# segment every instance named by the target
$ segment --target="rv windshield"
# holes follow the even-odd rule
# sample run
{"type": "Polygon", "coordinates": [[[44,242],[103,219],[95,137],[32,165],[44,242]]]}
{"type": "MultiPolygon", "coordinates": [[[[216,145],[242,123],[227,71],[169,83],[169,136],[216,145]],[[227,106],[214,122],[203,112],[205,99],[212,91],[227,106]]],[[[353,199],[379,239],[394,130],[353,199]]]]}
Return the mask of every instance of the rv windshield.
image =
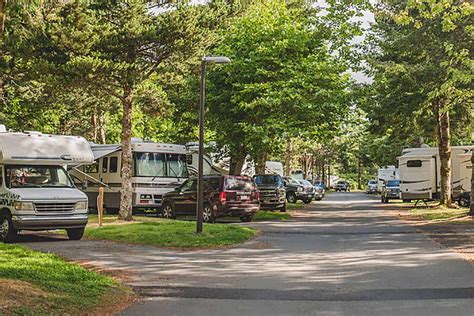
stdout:
{"type": "Polygon", "coordinates": [[[159,153],[139,152],[134,153],[135,163],[135,175],[138,177],[163,177],[184,178],[188,177],[186,158],[186,154],[169,154],[159,153]]]}
{"type": "Polygon", "coordinates": [[[64,169],[60,166],[6,166],[6,183],[8,188],[20,188],[43,187],[65,187],[69,188],[74,187],[69,177],[64,169]]]}

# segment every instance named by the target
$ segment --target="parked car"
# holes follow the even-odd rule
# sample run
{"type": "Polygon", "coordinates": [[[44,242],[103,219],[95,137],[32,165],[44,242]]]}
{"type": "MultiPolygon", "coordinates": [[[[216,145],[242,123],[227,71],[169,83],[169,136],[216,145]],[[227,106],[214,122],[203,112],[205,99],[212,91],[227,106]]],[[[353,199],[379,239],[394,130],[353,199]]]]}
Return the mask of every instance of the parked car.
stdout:
{"type": "Polygon", "coordinates": [[[286,189],[286,198],[289,203],[295,203],[299,200],[302,200],[306,204],[311,203],[315,193],[315,189],[308,181],[302,180],[298,180],[288,177],[284,178],[286,189]],[[300,183],[300,181],[304,181],[308,184],[300,183]]]}
{"type": "Polygon", "coordinates": [[[378,190],[377,187],[377,180],[376,180],[373,179],[368,181],[366,191],[367,194],[376,194],[378,190]]]}
{"type": "Polygon", "coordinates": [[[327,189],[327,185],[326,185],[325,181],[321,180],[315,180],[314,182],[314,186],[318,188],[323,188],[321,189],[325,190],[327,189]]]}
{"type": "Polygon", "coordinates": [[[341,180],[337,182],[335,186],[335,191],[338,192],[344,191],[345,192],[350,192],[350,186],[349,182],[342,180],[341,180]]]}
{"type": "Polygon", "coordinates": [[[286,191],[283,179],[280,175],[254,175],[254,180],[259,190],[260,194],[260,209],[279,210],[282,212],[286,212],[286,191]]]}
{"type": "MultiPolygon", "coordinates": [[[[242,222],[250,222],[253,216],[259,209],[259,191],[252,178],[245,176],[226,176],[216,175],[214,176],[204,176],[203,180],[204,184],[204,198],[203,221],[210,223],[214,222],[217,218],[227,216],[239,217],[242,222]]],[[[166,193],[163,197],[162,217],[166,218],[175,218],[180,215],[196,215],[197,199],[197,178],[190,178],[173,191],[166,193]]]]}
{"type": "Polygon", "coordinates": [[[381,196],[381,202],[384,203],[388,203],[390,199],[400,199],[400,180],[388,180],[384,186],[383,185],[381,196]]]}
{"type": "Polygon", "coordinates": [[[323,186],[320,186],[312,185],[310,181],[306,180],[299,180],[299,182],[305,186],[309,186],[309,185],[313,186],[314,190],[314,199],[318,201],[322,200],[325,194],[325,190],[323,186]]]}

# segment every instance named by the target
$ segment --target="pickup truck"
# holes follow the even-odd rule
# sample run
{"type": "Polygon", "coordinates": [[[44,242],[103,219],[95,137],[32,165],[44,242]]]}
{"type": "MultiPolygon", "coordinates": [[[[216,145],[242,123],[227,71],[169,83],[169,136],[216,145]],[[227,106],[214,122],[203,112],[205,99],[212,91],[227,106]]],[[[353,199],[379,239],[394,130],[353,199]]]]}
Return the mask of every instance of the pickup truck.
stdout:
{"type": "Polygon", "coordinates": [[[286,191],[283,179],[280,175],[255,175],[253,178],[259,190],[260,194],[260,209],[279,210],[282,212],[286,212],[286,191]]]}

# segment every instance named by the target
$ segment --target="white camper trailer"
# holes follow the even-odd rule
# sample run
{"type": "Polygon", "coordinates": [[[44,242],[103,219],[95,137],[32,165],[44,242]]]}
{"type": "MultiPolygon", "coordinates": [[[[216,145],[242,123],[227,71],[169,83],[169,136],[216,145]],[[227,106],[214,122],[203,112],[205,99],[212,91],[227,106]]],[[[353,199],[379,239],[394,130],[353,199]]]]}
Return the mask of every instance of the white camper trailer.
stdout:
{"type": "Polygon", "coordinates": [[[88,220],[88,203],[87,196],[75,187],[66,170],[66,166],[93,163],[93,155],[87,141],[83,137],[50,135],[37,132],[30,132],[20,133],[6,132],[4,126],[0,126],[0,238],[7,242],[12,241],[20,230],[37,230],[66,229],[70,239],[81,239],[88,220]]]}
{"type": "Polygon", "coordinates": [[[396,180],[400,179],[400,177],[399,170],[394,166],[386,166],[386,167],[378,169],[377,186],[377,190],[380,194],[382,192],[383,188],[388,180],[396,180]]]}
{"type": "MultiPolygon", "coordinates": [[[[148,142],[133,138],[132,145],[132,182],[133,188],[132,205],[134,209],[160,209],[162,197],[165,193],[173,190],[188,178],[188,170],[186,160],[186,148],[182,145],[148,142]]],[[[90,144],[94,155],[95,164],[76,168],[69,172],[80,182],[86,180],[88,184],[84,190],[89,198],[91,208],[96,208],[99,187],[104,187],[104,204],[106,211],[112,213],[117,211],[120,205],[120,192],[122,184],[121,165],[122,150],[120,144],[112,145],[90,144]]]]}
{"type": "MultiPolygon", "coordinates": [[[[432,200],[440,198],[440,162],[439,151],[437,147],[422,147],[420,148],[410,148],[403,150],[402,156],[398,157],[400,172],[400,178],[401,182],[400,186],[402,199],[406,201],[413,200],[432,200]]],[[[452,196],[454,200],[459,200],[461,197],[470,195],[471,167],[470,159],[474,146],[452,146],[451,151],[452,189],[452,196]]]]}

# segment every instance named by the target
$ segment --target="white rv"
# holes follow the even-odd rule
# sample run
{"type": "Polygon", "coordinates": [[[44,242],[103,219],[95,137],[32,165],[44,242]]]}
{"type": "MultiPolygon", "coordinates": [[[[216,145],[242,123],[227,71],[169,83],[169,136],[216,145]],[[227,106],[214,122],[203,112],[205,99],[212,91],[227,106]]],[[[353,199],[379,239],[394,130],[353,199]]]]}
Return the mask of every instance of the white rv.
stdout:
{"type": "Polygon", "coordinates": [[[38,132],[29,132],[21,133],[7,132],[4,126],[0,124],[0,237],[2,241],[7,242],[13,241],[20,230],[37,230],[66,229],[70,239],[81,239],[88,220],[88,202],[87,197],[84,193],[77,189],[66,171],[66,166],[71,165],[93,163],[93,155],[87,141],[83,137],[49,135],[38,132]]]}
{"type": "MultiPolygon", "coordinates": [[[[160,209],[162,197],[165,193],[173,190],[188,178],[188,171],[186,159],[186,148],[182,145],[149,142],[138,139],[132,139],[132,177],[133,191],[132,204],[134,209],[160,209]]],[[[120,205],[120,192],[122,184],[121,165],[121,158],[122,152],[120,144],[111,145],[91,144],[91,148],[94,154],[95,163],[88,166],[81,166],[70,171],[71,175],[80,182],[87,181],[87,187],[83,190],[89,198],[91,208],[96,208],[99,187],[104,187],[104,205],[107,212],[112,213],[117,212],[120,205]]]]}
{"type": "MultiPolygon", "coordinates": [[[[400,178],[401,182],[400,186],[402,199],[406,201],[413,200],[431,200],[438,199],[440,195],[440,162],[439,151],[437,147],[423,147],[419,148],[410,148],[403,150],[402,156],[398,157],[400,172],[400,178]]],[[[458,200],[464,196],[469,196],[470,192],[471,170],[471,157],[474,146],[452,146],[451,151],[452,187],[452,196],[454,200],[458,200]]]]}
{"type": "Polygon", "coordinates": [[[398,180],[400,177],[399,170],[394,166],[386,166],[386,167],[378,169],[377,184],[377,190],[380,194],[382,192],[383,188],[388,180],[398,180]]]}

